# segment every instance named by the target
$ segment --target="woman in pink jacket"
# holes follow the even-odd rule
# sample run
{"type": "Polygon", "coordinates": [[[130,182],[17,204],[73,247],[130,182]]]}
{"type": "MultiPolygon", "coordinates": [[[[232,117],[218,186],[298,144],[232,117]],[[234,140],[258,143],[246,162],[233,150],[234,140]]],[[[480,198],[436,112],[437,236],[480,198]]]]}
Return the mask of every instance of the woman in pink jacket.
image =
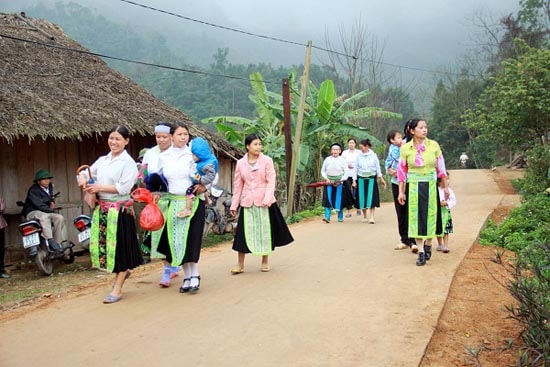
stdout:
{"type": "Polygon", "coordinates": [[[262,256],[261,272],[266,272],[270,270],[268,256],[276,247],[286,245],[294,240],[283,217],[276,203],[275,193],[276,175],[272,159],[262,153],[262,141],[258,134],[250,134],[245,139],[247,154],[237,162],[234,178],[234,194],[230,213],[235,216],[239,204],[241,209],[232,250],[238,251],[238,265],[230,269],[232,274],[238,274],[244,272],[244,261],[246,252],[258,256],[262,256]]]}

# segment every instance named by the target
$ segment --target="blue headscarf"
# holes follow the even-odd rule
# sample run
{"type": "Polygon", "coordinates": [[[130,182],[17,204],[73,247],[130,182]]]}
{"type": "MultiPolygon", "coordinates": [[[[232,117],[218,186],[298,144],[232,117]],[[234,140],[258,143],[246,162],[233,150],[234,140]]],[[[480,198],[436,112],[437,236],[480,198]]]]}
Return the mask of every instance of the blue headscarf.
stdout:
{"type": "Polygon", "coordinates": [[[214,166],[216,174],[218,171],[218,161],[211,151],[208,143],[205,139],[200,137],[197,137],[192,140],[191,145],[191,152],[200,159],[197,163],[197,171],[200,175],[203,171],[202,170],[205,165],[210,164],[214,166]]]}

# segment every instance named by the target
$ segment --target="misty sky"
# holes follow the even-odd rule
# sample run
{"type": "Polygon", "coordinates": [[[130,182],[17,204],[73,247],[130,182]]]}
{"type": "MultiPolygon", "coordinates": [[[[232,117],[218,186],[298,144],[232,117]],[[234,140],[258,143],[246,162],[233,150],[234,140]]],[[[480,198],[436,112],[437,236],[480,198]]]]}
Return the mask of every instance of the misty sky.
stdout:
{"type": "MultiPolygon", "coordinates": [[[[310,40],[319,47],[325,47],[325,33],[329,33],[334,45],[339,45],[339,29],[343,28],[350,33],[351,26],[359,20],[366,26],[369,34],[377,39],[379,47],[383,47],[383,62],[425,69],[435,69],[459,65],[462,54],[476,46],[471,36],[476,30],[472,22],[472,15],[482,13],[488,19],[497,20],[504,15],[517,12],[519,0],[341,0],[337,1],[317,0],[280,0],[274,1],[252,0],[133,0],[136,2],[196,19],[240,29],[244,31],[305,43],[310,40]]],[[[194,59],[189,42],[176,37],[181,34],[192,35],[195,42],[213,43],[212,55],[218,47],[226,47],[230,49],[229,60],[233,63],[266,63],[292,65],[304,63],[305,48],[251,37],[210,27],[139,7],[116,0],[73,0],[71,1],[91,8],[111,19],[127,22],[148,32],[155,31],[162,34],[182,52],[189,63],[212,63],[211,57],[208,61],[194,59]]],[[[57,0],[0,0],[0,12],[15,12],[38,2],[54,4],[57,0]]],[[[326,60],[326,54],[318,50],[314,50],[311,61],[319,63],[326,60]]],[[[433,74],[416,72],[416,77],[422,80],[435,79],[433,74]]],[[[391,73],[402,73],[400,70],[386,70],[391,73]]]]}

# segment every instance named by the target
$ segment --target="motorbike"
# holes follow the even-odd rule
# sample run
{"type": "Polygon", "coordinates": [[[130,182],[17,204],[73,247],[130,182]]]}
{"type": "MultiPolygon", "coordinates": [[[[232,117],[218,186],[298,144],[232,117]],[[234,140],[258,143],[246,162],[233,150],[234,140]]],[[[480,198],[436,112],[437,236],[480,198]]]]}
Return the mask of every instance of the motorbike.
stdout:
{"type": "Polygon", "coordinates": [[[235,217],[231,216],[230,211],[232,200],[232,194],[223,188],[216,186],[212,186],[209,191],[209,198],[210,202],[206,204],[206,212],[205,225],[203,231],[203,239],[207,236],[210,231],[217,235],[222,235],[226,233],[234,233],[238,222],[236,215],[235,217]],[[228,198],[223,201],[224,212],[222,214],[217,205],[218,200],[223,197],[228,198]]]}
{"type": "MultiPolygon", "coordinates": [[[[69,264],[73,263],[75,258],[73,251],[74,244],[68,241],[62,245],[63,247],[57,251],[51,247],[47,240],[42,235],[42,226],[39,221],[35,219],[25,220],[19,225],[19,231],[21,232],[23,245],[27,258],[35,262],[38,269],[45,275],[51,275],[53,271],[53,260],[62,260],[64,263],[69,264]]],[[[22,206],[25,204],[21,201],[17,201],[17,206],[22,206]]],[[[55,193],[54,198],[60,195],[59,193],[55,193]]]]}
{"type": "Polygon", "coordinates": [[[79,233],[78,234],[78,241],[80,246],[85,250],[89,250],[89,246],[91,229],[92,219],[89,215],[82,214],[73,219],[73,224],[79,233]]]}

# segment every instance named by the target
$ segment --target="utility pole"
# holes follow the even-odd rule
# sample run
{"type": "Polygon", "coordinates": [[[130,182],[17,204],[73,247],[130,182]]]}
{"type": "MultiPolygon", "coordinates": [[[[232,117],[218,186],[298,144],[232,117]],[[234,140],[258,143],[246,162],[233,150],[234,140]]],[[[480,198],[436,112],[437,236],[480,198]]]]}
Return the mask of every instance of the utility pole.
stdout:
{"type": "Polygon", "coordinates": [[[308,41],[303,75],[301,79],[301,92],[300,101],[297,118],[295,135],[292,147],[293,147],[289,184],[288,189],[288,198],[287,217],[293,214],[294,208],[295,183],[297,167],[300,157],[300,146],[302,129],[307,89],[309,81],[309,70],[311,57],[312,41],[308,41]]]}
{"type": "Polygon", "coordinates": [[[288,189],[290,181],[290,176],[292,156],[292,149],[291,126],[291,115],[290,96],[289,79],[285,77],[282,82],[283,109],[284,124],[284,128],[286,164],[286,176],[287,198],[287,204],[288,202],[288,189]]]}

